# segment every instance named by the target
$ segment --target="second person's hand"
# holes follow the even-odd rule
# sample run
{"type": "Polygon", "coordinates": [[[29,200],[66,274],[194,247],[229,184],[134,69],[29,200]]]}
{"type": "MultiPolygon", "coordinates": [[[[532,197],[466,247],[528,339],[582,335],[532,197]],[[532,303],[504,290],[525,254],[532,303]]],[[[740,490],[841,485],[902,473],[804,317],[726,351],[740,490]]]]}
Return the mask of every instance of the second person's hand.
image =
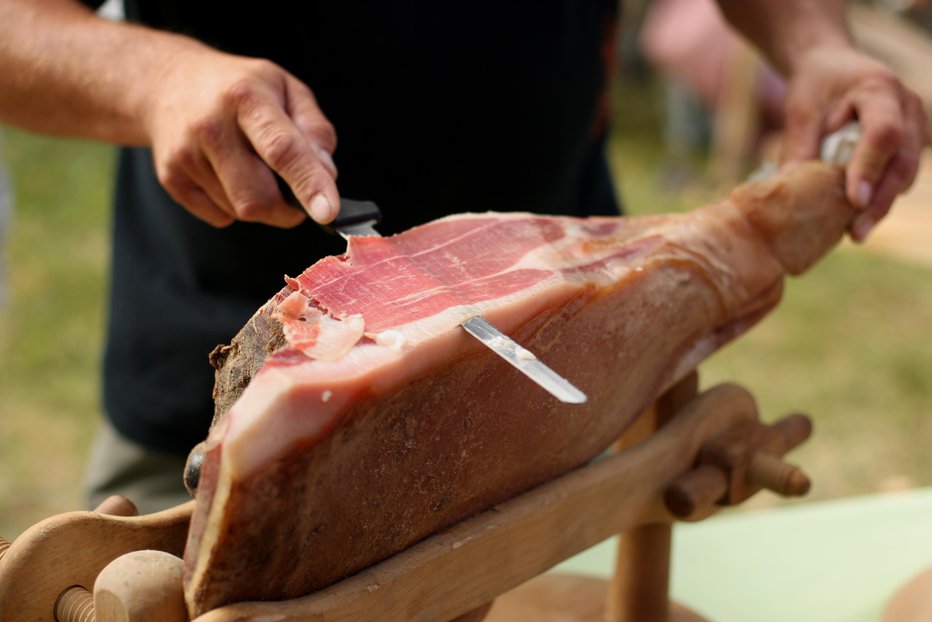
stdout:
{"type": "Polygon", "coordinates": [[[898,80],[888,68],[851,47],[827,46],[810,51],[800,70],[791,82],[787,105],[787,161],[816,158],[822,137],[854,119],[859,121],[861,135],[846,172],[846,191],[850,202],[862,210],[851,227],[851,237],[858,241],[864,240],[872,229],[889,211],[896,197],[911,186],[917,174],[922,150],[928,143],[928,128],[924,108],[918,95],[898,80]]]}

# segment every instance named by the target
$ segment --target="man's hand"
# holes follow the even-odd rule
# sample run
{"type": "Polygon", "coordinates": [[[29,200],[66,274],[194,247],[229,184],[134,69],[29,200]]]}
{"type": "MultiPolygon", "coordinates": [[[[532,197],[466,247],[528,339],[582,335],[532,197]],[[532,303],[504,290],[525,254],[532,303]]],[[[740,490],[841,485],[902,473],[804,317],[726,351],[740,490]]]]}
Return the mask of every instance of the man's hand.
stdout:
{"type": "Polygon", "coordinates": [[[339,210],[339,196],[335,182],[337,173],[331,155],[337,144],[334,129],[319,108],[309,88],[279,66],[268,61],[228,55],[192,42],[165,60],[165,68],[151,84],[142,109],[143,125],[148,135],[159,180],[170,195],[198,218],[220,228],[238,220],[258,222],[280,227],[294,227],[306,217],[304,212],[285,203],[275,179],[275,172],[282,177],[314,220],[321,223],[331,222],[339,210]]]}
{"type": "Polygon", "coordinates": [[[215,226],[225,226],[238,219],[285,227],[295,226],[306,217],[303,211],[284,204],[275,176],[282,177],[311,216],[320,223],[330,222],[339,210],[339,197],[335,183],[336,171],[331,156],[336,146],[335,132],[317,105],[309,88],[272,62],[222,53],[190,38],[129,23],[104,21],[76,0],[2,0],[0,8],[0,120],[35,131],[64,136],[78,136],[120,144],[152,147],[158,178],[172,197],[196,216],[215,226]]]}
{"type": "Polygon", "coordinates": [[[911,186],[917,173],[921,151],[929,142],[926,114],[920,98],[883,65],[848,46],[814,47],[798,64],[790,82],[786,108],[786,143],[784,157],[787,162],[818,157],[820,143],[823,137],[853,119],[859,120],[861,137],[846,171],[846,192],[852,204],[864,210],[853,223],[850,233],[853,239],[862,242],[877,222],[887,214],[896,196],[911,186]]]}

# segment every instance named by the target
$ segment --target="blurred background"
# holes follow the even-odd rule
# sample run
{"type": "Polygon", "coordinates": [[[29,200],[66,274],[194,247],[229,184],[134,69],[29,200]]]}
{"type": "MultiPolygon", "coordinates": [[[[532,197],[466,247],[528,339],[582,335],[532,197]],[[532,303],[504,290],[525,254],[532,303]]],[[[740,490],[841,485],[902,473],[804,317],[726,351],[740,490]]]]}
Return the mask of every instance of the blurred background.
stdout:
{"type": "MultiPolygon", "coordinates": [[[[812,271],[788,284],[784,301],[772,315],[699,368],[704,386],[728,379],[743,384],[757,396],[764,419],[771,420],[795,410],[811,414],[815,424],[814,438],[790,456],[814,479],[811,493],[804,500],[784,501],[764,492],[731,513],[922,489],[932,485],[932,167],[927,158],[914,190],[902,199],[866,245],[843,244],[812,271]]],[[[100,414],[99,384],[109,252],[111,176],[115,152],[110,146],[36,136],[3,126],[0,130],[0,383],[0,535],[10,539],[30,525],[53,514],[83,508],[81,482],[89,441],[100,414]]],[[[615,114],[609,155],[629,215],[688,210],[720,197],[778,150],[780,82],[749,49],[727,33],[709,2],[627,2],[612,97],[615,114]]],[[[924,3],[852,3],[852,26],[861,45],[892,66],[932,104],[930,19],[924,3]]]]}

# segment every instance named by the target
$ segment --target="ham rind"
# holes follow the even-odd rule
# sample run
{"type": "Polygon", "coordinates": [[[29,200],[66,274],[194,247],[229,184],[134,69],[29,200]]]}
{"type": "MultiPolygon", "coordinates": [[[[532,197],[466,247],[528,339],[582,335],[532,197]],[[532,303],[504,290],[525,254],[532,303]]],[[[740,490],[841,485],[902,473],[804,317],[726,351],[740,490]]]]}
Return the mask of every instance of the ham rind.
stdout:
{"type": "Polygon", "coordinates": [[[208,438],[185,559],[186,593],[192,616],[233,601],[292,598],[313,592],[391,555],[453,523],[586,463],[609,445],[653,399],[719,347],[747,330],[779,302],[784,274],[804,272],[840,239],[852,218],[840,170],[813,162],[734,190],[729,199],[685,214],[634,218],[583,219],[515,214],[466,214],[442,219],[390,238],[352,238],[346,255],[325,258],[292,280],[250,320],[231,345],[215,351],[217,416],[208,438]],[[458,324],[479,312],[588,394],[585,405],[563,405],[465,334],[458,324]],[[288,325],[312,309],[324,316],[330,342],[354,342],[344,355],[314,357],[314,334],[288,325]]]}

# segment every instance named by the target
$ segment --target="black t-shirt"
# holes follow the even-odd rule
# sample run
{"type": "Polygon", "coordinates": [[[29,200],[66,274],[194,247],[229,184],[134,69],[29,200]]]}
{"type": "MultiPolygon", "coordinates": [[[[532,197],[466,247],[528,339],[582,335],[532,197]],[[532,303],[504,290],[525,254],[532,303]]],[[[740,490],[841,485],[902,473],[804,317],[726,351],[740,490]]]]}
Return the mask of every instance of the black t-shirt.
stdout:
{"type": "MultiPolygon", "coordinates": [[[[618,213],[603,151],[606,59],[614,32],[615,2],[603,0],[481,0],[473,2],[411,1],[266,2],[241,5],[202,1],[125,0],[128,20],[187,34],[228,52],[272,59],[308,84],[337,131],[338,186],[343,196],[377,201],[384,214],[381,233],[390,234],[449,213],[492,210],[585,215],[618,213]]],[[[104,375],[104,397],[107,414],[120,433],[149,447],[182,455],[205,437],[212,414],[213,372],[206,357],[215,344],[228,342],[262,303],[282,287],[284,274],[296,275],[320,257],[345,251],[345,241],[325,234],[309,221],[290,231],[244,222],[217,230],[191,216],[169,198],[156,180],[148,149],[121,149],[116,195],[111,297],[104,375]]]]}

